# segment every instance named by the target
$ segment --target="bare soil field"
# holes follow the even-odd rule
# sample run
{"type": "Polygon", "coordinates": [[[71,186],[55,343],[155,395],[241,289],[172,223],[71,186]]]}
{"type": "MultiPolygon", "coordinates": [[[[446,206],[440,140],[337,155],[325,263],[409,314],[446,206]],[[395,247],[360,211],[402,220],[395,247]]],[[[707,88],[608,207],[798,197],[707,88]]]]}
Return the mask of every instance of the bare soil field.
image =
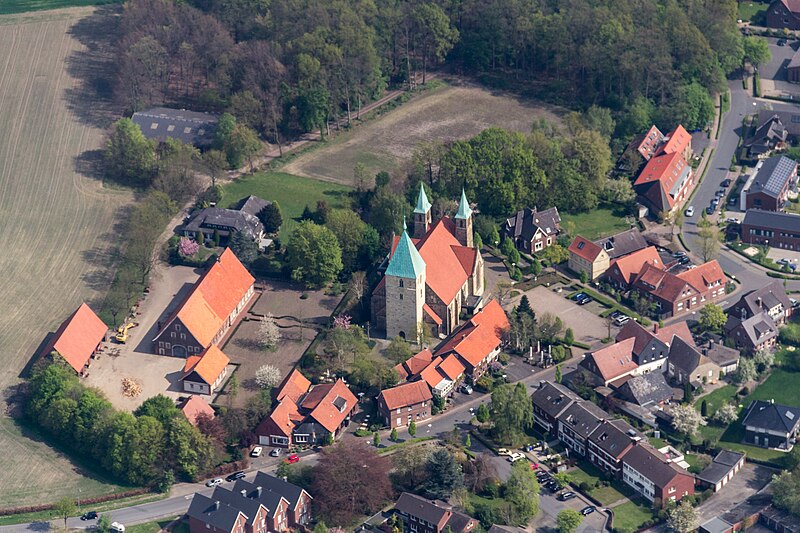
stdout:
{"type": "Polygon", "coordinates": [[[353,170],[357,162],[363,163],[373,175],[382,170],[391,171],[410,158],[416,146],[423,141],[450,141],[472,137],[488,127],[501,127],[512,131],[529,132],[533,122],[543,118],[551,122],[559,122],[562,110],[546,104],[468,84],[451,84],[419,96],[381,117],[336,138],[328,145],[308,152],[281,168],[283,172],[349,185],[353,185],[353,170]]]}
{"type": "MultiPolygon", "coordinates": [[[[104,78],[108,57],[102,47],[104,30],[108,34],[108,13],[96,16],[94,8],[79,8],[22,15],[0,16],[0,129],[0,223],[4,236],[4,253],[0,255],[0,363],[0,385],[7,400],[19,380],[19,375],[44,337],[84,300],[97,307],[114,273],[109,246],[116,241],[114,226],[131,194],[104,189],[100,181],[89,175],[96,151],[102,147],[110,107],[103,98],[108,83],[104,78]]],[[[93,478],[54,449],[29,436],[3,411],[0,415],[0,507],[54,501],[63,496],[86,498],[114,490],[113,486],[93,478]]]]}

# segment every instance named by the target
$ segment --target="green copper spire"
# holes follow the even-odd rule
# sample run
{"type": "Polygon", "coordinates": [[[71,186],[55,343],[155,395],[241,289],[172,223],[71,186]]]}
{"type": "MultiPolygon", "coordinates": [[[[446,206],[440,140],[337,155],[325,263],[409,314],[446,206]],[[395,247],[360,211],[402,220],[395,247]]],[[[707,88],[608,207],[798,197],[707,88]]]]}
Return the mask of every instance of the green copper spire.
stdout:
{"type": "Polygon", "coordinates": [[[412,279],[416,279],[425,269],[425,263],[408,234],[404,227],[403,232],[392,256],[386,271],[385,275],[412,279]]]}
{"type": "Polygon", "coordinates": [[[462,193],[457,212],[455,216],[456,219],[467,219],[471,217],[472,211],[467,200],[464,189],[462,187],[462,193]]]}
{"type": "Polygon", "coordinates": [[[418,197],[416,206],[413,213],[419,213],[423,214],[428,212],[431,208],[431,204],[428,199],[424,189],[424,186],[422,182],[420,182],[420,191],[418,197]]]}

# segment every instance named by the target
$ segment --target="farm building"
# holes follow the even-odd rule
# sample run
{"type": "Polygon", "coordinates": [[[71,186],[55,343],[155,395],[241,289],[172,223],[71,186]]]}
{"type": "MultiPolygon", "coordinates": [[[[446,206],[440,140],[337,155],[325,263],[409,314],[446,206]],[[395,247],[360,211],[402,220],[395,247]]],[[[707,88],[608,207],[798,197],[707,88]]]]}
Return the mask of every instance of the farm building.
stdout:
{"type": "Polygon", "coordinates": [[[231,361],[217,346],[213,344],[199,355],[189,356],[186,360],[181,380],[184,391],[196,394],[212,395],[222,382],[227,374],[227,366],[231,361]]]}
{"type": "Polygon", "coordinates": [[[210,147],[214,140],[218,119],[216,115],[206,113],[160,107],[156,107],[134,113],[131,120],[139,126],[143,134],[146,138],[162,142],[168,139],[175,139],[202,149],[210,147]]]}
{"type": "Polygon", "coordinates": [[[108,329],[105,323],[90,309],[86,303],[82,303],[80,307],[62,323],[45,347],[40,353],[44,355],[56,353],[61,357],[80,375],[84,375],[92,359],[97,353],[106,337],[108,329]]]}

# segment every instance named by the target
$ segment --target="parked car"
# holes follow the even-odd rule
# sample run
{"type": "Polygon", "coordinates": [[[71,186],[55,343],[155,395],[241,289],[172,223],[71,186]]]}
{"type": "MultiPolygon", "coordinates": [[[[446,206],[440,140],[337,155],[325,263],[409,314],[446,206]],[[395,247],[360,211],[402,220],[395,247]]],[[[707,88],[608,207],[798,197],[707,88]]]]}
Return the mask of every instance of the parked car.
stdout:
{"type": "Polygon", "coordinates": [[[726,220],[727,223],[732,224],[738,224],[739,222],[736,218],[732,217],[728,217],[726,220]]]}
{"type": "Polygon", "coordinates": [[[594,506],[587,506],[580,511],[582,515],[586,516],[596,511],[596,507],[594,506]]]}
{"type": "Polygon", "coordinates": [[[539,464],[534,462],[531,462],[530,465],[531,470],[536,470],[539,468],[539,464]]]}
{"type": "Polygon", "coordinates": [[[721,182],[721,186],[725,188],[727,188],[731,185],[732,181],[730,179],[726,178],[721,182]]]}
{"type": "Polygon", "coordinates": [[[777,46],[786,46],[787,42],[787,40],[783,38],[782,38],[777,41],[777,46]]]}
{"type": "Polygon", "coordinates": [[[569,491],[565,491],[567,492],[563,492],[559,495],[558,499],[562,501],[567,501],[576,497],[577,496],[575,492],[569,491]]]}
{"type": "Polygon", "coordinates": [[[79,518],[84,521],[90,520],[94,520],[98,518],[98,513],[95,511],[87,511],[79,518]]]}
{"type": "Polygon", "coordinates": [[[288,464],[293,464],[299,462],[300,458],[298,454],[291,454],[293,455],[289,455],[285,461],[288,464]]]}
{"type": "Polygon", "coordinates": [[[676,251],[672,253],[673,257],[680,258],[688,256],[686,255],[688,254],[684,251],[676,251]]]}
{"type": "Polygon", "coordinates": [[[593,299],[587,295],[584,295],[581,299],[577,301],[578,305],[583,305],[587,304],[592,301],[593,301],[593,299]]]}
{"type": "Polygon", "coordinates": [[[279,457],[281,453],[281,448],[275,448],[270,452],[270,456],[273,457],[279,457]]]}
{"type": "Polygon", "coordinates": [[[215,478],[207,481],[206,484],[207,487],[212,487],[220,484],[224,481],[223,480],[222,478],[215,478]]]}
{"type": "Polygon", "coordinates": [[[728,203],[729,206],[734,206],[737,204],[738,200],[738,199],[735,195],[731,195],[729,198],[728,203]]]}
{"type": "Polygon", "coordinates": [[[123,524],[117,522],[113,522],[110,526],[110,530],[116,533],[123,533],[127,530],[123,524]]]}
{"type": "Polygon", "coordinates": [[[507,460],[512,463],[525,458],[524,454],[520,452],[513,452],[508,456],[507,460]]]}
{"type": "Polygon", "coordinates": [[[263,451],[263,450],[262,446],[255,446],[251,452],[250,455],[252,457],[260,457],[263,451]]]}
{"type": "Polygon", "coordinates": [[[225,479],[230,482],[240,479],[244,478],[246,475],[244,471],[237,471],[227,476],[225,479]]]}
{"type": "Polygon", "coordinates": [[[555,492],[560,489],[560,485],[554,480],[552,480],[545,483],[545,487],[551,492],[555,492]]]}
{"type": "Polygon", "coordinates": [[[716,193],[716,197],[720,198],[724,196],[726,194],[726,190],[724,189],[719,189],[716,193]]]}
{"type": "Polygon", "coordinates": [[[584,298],[588,297],[585,293],[581,292],[578,293],[572,296],[572,300],[577,302],[584,298]]]}
{"type": "Polygon", "coordinates": [[[470,395],[473,393],[473,389],[470,385],[465,383],[461,387],[461,391],[465,394],[470,395]]]}
{"type": "Polygon", "coordinates": [[[618,326],[622,326],[632,319],[628,316],[626,315],[622,315],[614,319],[614,324],[618,326]]]}
{"type": "Polygon", "coordinates": [[[685,213],[684,213],[686,217],[692,217],[694,214],[694,208],[693,206],[689,206],[685,211],[685,213]]]}
{"type": "Polygon", "coordinates": [[[684,256],[686,257],[682,257],[679,261],[679,264],[684,265],[688,264],[690,262],[690,258],[688,256],[684,256]]]}
{"type": "Polygon", "coordinates": [[[504,448],[500,448],[497,450],[497,454],[501,456],[509,456],[512,454],[511,453],[508,449],[504,448]]]}
{"type": "Polygon", "coordinates": [[[706,209],[706,214],[709,215],[713,214],[714,210],[715,209],[711,206],[708,206],[706,209]]]}

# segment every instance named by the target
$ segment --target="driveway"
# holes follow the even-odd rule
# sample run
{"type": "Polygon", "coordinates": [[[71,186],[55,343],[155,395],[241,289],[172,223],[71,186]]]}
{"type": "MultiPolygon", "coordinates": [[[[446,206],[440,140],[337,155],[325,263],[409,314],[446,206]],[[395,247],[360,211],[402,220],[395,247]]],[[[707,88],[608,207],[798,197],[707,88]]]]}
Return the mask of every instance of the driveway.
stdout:
{"type": "Polygon", "coordinates": [[[767,485],[774,474],[779,473],[779,471],[763,466],[748,462],[734,477],[728,484],[697,508],[701,524],[712,518],[720,516],[729,511],[746,499],[759,491],[767,485]]]}

